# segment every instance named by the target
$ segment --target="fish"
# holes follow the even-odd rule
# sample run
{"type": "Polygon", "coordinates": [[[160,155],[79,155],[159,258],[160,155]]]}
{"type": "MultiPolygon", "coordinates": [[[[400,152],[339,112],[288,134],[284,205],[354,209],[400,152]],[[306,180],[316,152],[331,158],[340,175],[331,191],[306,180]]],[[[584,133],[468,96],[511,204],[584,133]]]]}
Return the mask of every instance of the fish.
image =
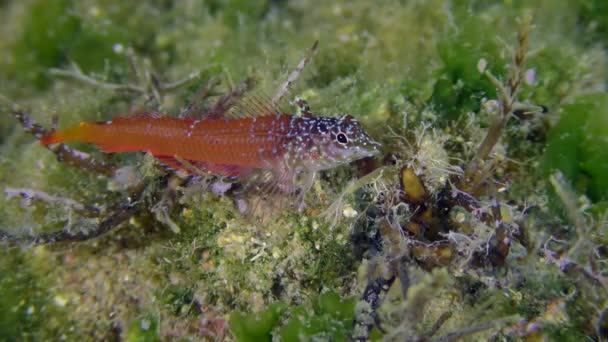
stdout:
{"type": "Polygon", "coordinates": [[[177,118],[150,111],[131,116],[119,116],[104,122],[82,122],[62,130],[51,133],[41,138],[41,143],[45,145],[70,142],[82,142],[94,144],[102,151],[108,153],[145,151],[171,169],[193,174],[192,167],[209,173],[245,180],[254,173],[264,172],[267,185],[258,189],[268,194],[280,192],[290,194],[310,188],[315,174],[360,159],[373,156],[379,153],[380,144],[372,138],[354,117],[346,114],[339,117],[315,117],[308,111],[300,115],[288,114],[269,105],[245,110],[245,114],[217,116],[198,118],[177,118]]]}

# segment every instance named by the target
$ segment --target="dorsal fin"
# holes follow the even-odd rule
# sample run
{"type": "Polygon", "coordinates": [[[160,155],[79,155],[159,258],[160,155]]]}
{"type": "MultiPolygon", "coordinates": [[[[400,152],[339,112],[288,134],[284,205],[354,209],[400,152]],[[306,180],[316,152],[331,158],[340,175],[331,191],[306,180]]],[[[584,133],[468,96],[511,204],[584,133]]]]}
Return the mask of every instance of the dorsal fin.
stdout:
{"type": "Polygon", "coordinates": [[[167,115],[163,113],[158,111],[140,107],[137,107],[133,109],[125,116],[123,117],[130,118],[159,118],[164,117],[167,115]]]}
{"type": "Polygon", "coordinates": [[[244,96],[235,103],[230,110],[225,113],[224,118],[233,119],[256,116],[275,115],[286,114],[287,112],[280,107],[279,104],[273,103],[270,97],[260,90],[258,90],[254,93],[248,94],[244,96]]]}
{"type": "MultiPolygon", "coordinates": [[[[231,119],[265,115],[287,114],[289,112],[280,107],[280,103],[283,98],[291,92],[291,86],[298,78],[306,65],[315,53],[318,46],[318,41],[315,41],[311,49],[308,50],[294,69],[287,75],[287,79],[281,84],[273,96],[269,96],[264,92],[256,89],[256,93],[244,95],[255,86],[255,79],[249,78],[230,91],[227,95],[222,96],[210,110],[200,114],[202,119],[218,119],[222,118],[231,119]]],[[[303,115],[310,115],[310,108],[303,115]]]]}
{"type": "Polygon", "coordinates": [[[277,103],[273,103],[270,97],[261,90],[256,90],[255,92],[247,93],[252,86],[250,82],[244,81],[227,94],[219,98],[211,108],[198,114],[200,119],[235,119],[255,116],[274,115],[288,113],[284,110],[277,103]]]}
{"type": "MultiPolygon", "coordinates": [[[[197,99],[195,99],[201,96],[197,94],[183,115],[199,119],[219,119],[224,117],[226,113],[230,110],[237,101],[243,97],[245,93],[254,87],[256,83],[254,77],[248,77],[243,82],[239,83],[236,87],[229,89],[228,93],[218,98],[212,107],[204,110],[198,107],[200,105],[196,103],[197,99]]],[[[204,91],[204,89],[200,91],[204,91]]]]}

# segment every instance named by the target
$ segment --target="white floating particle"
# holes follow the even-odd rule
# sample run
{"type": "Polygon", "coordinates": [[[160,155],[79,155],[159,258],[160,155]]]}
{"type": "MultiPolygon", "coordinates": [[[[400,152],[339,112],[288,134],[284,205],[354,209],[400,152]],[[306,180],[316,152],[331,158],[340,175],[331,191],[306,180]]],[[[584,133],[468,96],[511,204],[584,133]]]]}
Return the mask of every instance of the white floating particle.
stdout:
{"type": "Polygon", "coordinates": [[[117,54],[122,54],[124,51],[124,46],[122,44],[118,43],[117,43],[113,45],[113,51],[117,54]]]}
{"type": "Polygon", "coordinates": [[[529,85],[534,85],[536,82],[535,75],[536,77],[536,70],[533,68],[526,70],[524,80],[525,78],[525,82],[529,85]]]}
{"type": "Polygon", "coordinates": [[[97,17],[101,15],[101,12],[99,8],[95,6],[94,6],[89,9],[89,14],[93,17],[97,17]]]}
{"type": "Polygon", "coordinates": [[[67,299],[60,295],[56,295],[54,299],[55,304],[60,307],[64,307],[67,303],[67,299]]]}
{"type": "Polygon", "coordinates": [[[143,331],[147,331],[151,326],[151,322],[149,320],[145,319],[144,318],[141,322],[140,326],[143,331]]]}
{"type": "Polygon", "coordinates": [[[461,224],[465,222],[466,221],[466,217],[464,213],[460,212],[458,214],[457,212],[456,218],[456,222],[460,223],[461,224]]]}
{"type": "Polygon", "coordinates": [[[477,64],[477,68],[480,73],[484,73],[487,66],[487,61],[483,58],[479,60],[477,64]]]}
{"type": "Polygon", "coordinates": [[[272,253],[272,257],[276,260],[280,258],[281,256],[282,255],[278,252],[280,251],[274,250],[272,253]]]}
{"type": "Polygon", "coordinates": [[[357,211],[353,209],[350,205],[347,205],[343,210],[343,216],[347,218],[352,218],[358,215],[357,211]]]}

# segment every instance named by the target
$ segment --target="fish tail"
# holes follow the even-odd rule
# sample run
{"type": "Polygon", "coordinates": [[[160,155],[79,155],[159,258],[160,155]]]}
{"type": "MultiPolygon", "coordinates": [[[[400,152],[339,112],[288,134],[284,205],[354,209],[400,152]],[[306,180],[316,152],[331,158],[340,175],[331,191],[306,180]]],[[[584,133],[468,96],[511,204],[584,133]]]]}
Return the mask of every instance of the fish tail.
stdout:
{"type": "Polygon", "coordinates": [[[51,133],[44,136],[40,139],[42,144],[46,145],[64,142],[75,141],[90,142],[94,133],[93,128],[95,124],[83,122],[82,123],[75,125],[64,130],[51,133]]]}

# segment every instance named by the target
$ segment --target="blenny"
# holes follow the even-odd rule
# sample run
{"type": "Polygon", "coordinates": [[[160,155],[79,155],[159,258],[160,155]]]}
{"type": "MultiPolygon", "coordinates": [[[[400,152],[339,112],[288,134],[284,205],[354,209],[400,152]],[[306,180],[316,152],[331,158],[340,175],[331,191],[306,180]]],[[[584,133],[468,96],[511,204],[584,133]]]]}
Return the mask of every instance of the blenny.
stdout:
{"type": "Polygon", "coordinates": [[[316,172],[333,168],[378,153],[380,144],[372,139],[357,120],[348,114],[338,118],[313,116],[304,100],[298,103],[302,109],[302,115],[288,115],[268,101],[250,100],[238,114],[232,111],[220,117],[202,118],[175,118],[152,112],[129,117],[118,117],[106,122],[83,122],[63,130],[46,135],[40,140],[44,145],[75,141],[92,143],[106,153],[142,151],[147,152],[172,169],[192,173],[192,167],[208,172],[244,180],[255,172],[265,172],[265,186],[259,188],[266,196],[275,193],[292,194],[298,191],[303,194],[312,184],[316,172]]]}

